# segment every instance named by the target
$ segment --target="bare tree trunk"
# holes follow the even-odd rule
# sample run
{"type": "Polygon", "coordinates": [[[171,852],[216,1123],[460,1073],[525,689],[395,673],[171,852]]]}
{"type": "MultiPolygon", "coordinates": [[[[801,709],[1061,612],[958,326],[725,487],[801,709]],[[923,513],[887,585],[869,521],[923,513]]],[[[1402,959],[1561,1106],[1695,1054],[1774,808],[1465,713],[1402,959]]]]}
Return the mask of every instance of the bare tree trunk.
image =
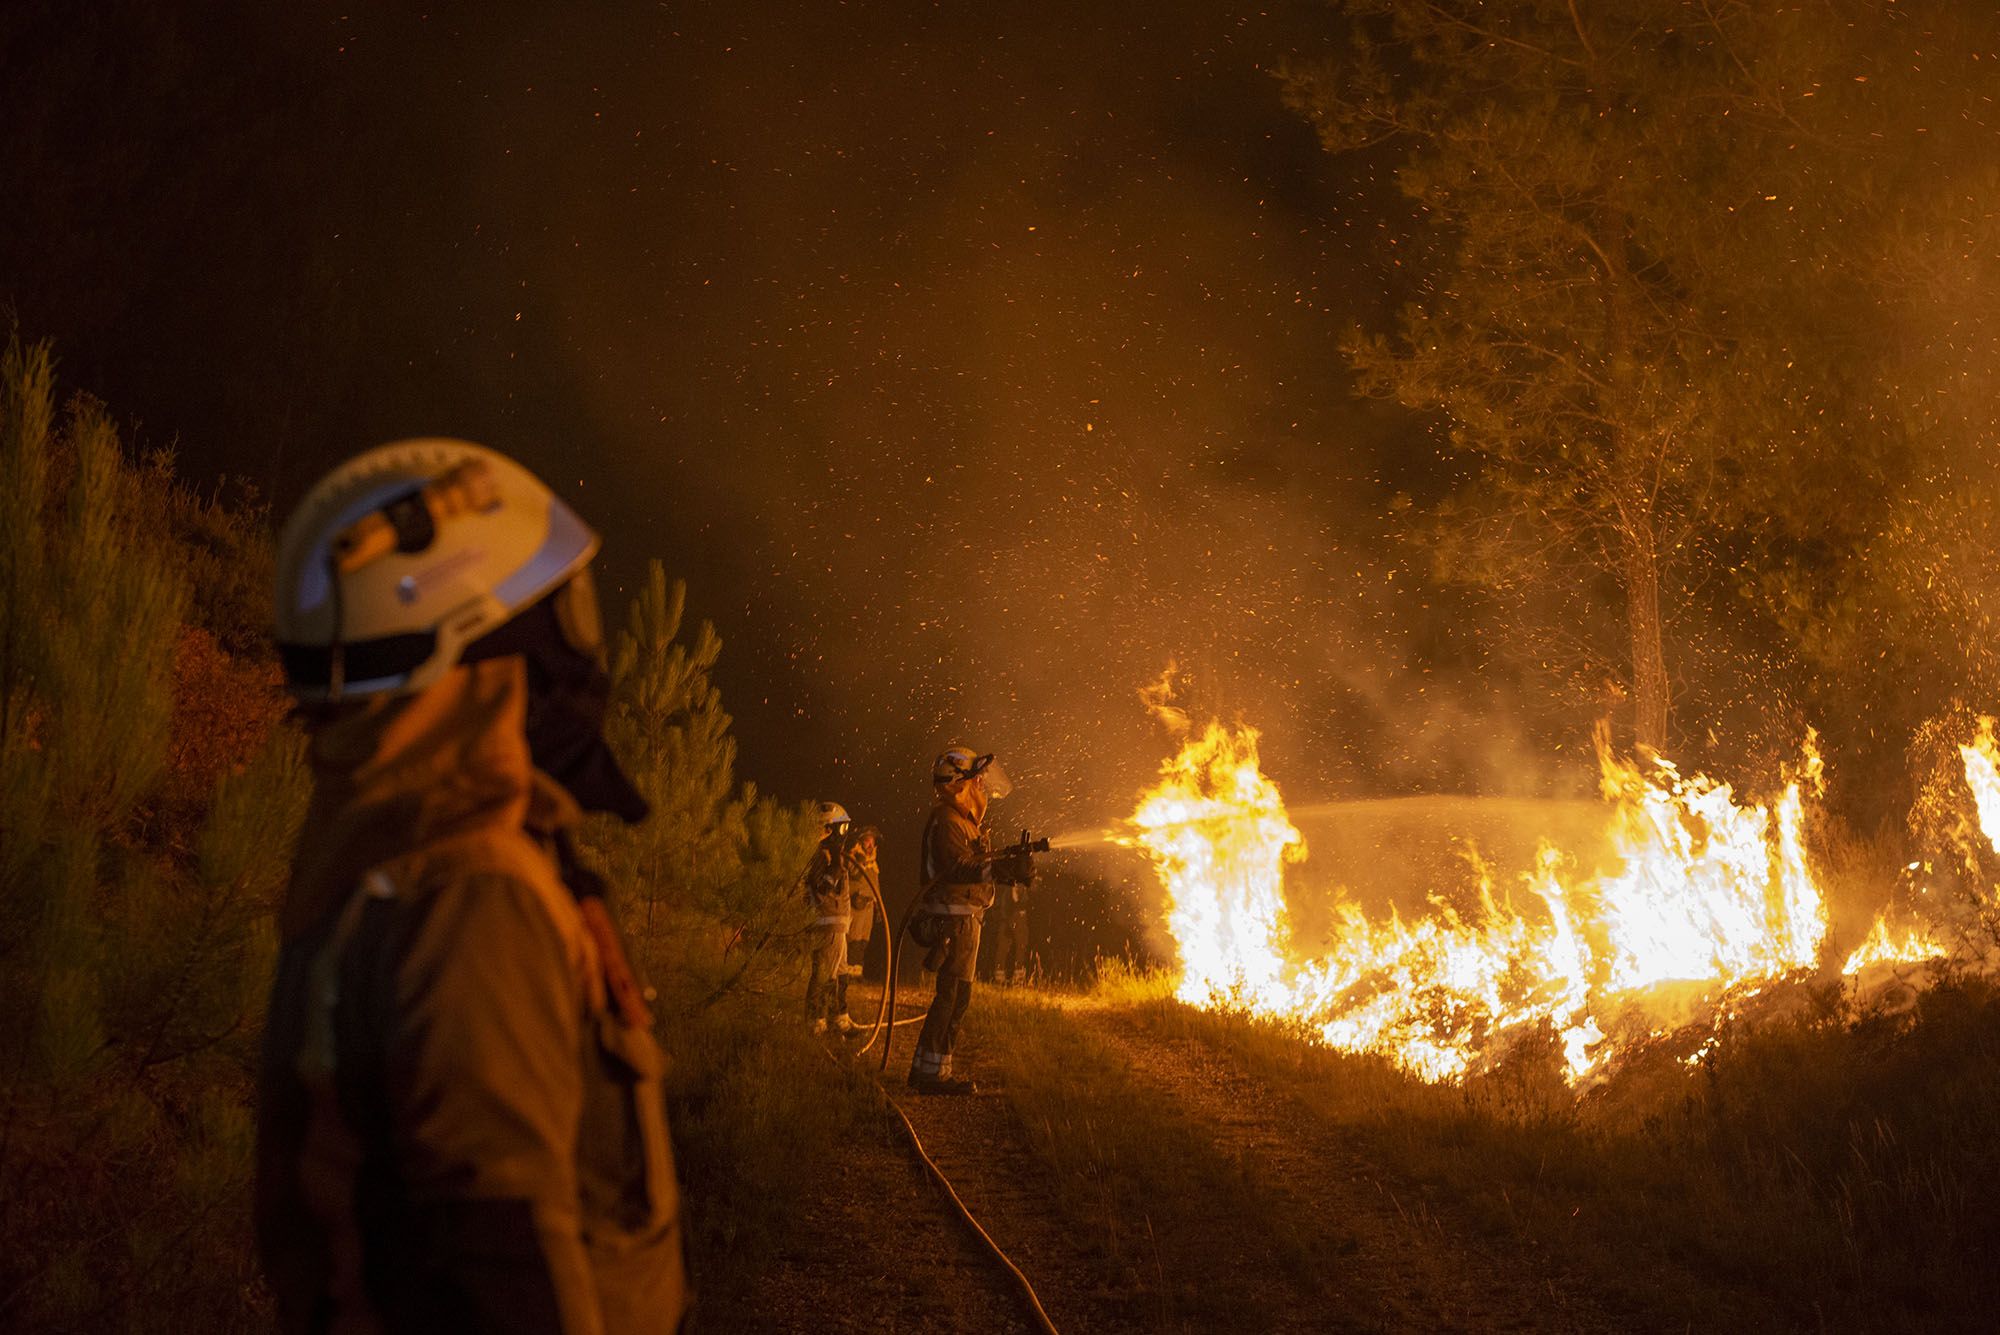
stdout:
{"type": "Polygon", "coordinates": [[[1666,748],[1670,698],[1661,620],[1657,537],[1649,515],[1628,525],[1624,537],[1623,581],[1627,610],[1635,745],[1661,752],[1666,748]]]}
{"type": "MultiPolygon", "coordinates": [[[[1669,699],[1660,610],[1658,532],[1653,500],[1644,481],[1651,471],[1644,432],[1632,429],[1629,422],[1611,429],[1617,474],[1611,483],[1622,545],[1621,574],[1627,610],[1635,746],[1659,752],[1666,746],[1669,699]]],[[[1608,202],[1598,210],[1594,244],[1603,275],[1604,343],[1608,362],[1609,400],[1615,417],[1623,418],[1634,402],[1632,387],[1635,380],[1627,307],[1632,280],[1625,258],[1631,227],[1621,208],[1608,202]]],[[[1597,62],[1577,9],[1570,9],[1579,40],[1593,67],[1597,62]]],[[[1608,95],[1598,96],[1600,114],[1610,114],[1608,95]]]]}

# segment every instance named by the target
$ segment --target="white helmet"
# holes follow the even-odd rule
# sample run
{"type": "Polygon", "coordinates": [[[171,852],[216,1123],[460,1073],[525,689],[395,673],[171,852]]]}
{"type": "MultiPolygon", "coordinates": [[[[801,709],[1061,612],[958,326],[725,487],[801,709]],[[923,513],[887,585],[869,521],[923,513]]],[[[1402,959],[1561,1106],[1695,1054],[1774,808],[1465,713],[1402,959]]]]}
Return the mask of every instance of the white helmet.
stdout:
{"type": "Polygon", "coordinates": [[[518,463],[494,451],[459,439],[425,438],[383,445],[359,455],[317,483],[284,526],[277,553],[277,640],[291,690],[304,701],[420,691],[457,663],[468,646],[558,587],[576,587],[575,608],[557,608],[565,633],[580,641],[595,636],[601,654],[601,630],[589,581],[576,579],[599,548],[599,539],[565,503],[518,463]]]}
{"type": "Polygon", "coordinates": [[[823,801],[818,804],[817,811],[821,825],[826,829],[835,833],[843,833],[845,827],[851,825],[851,818],[843,806],[835,802],[823,801]]]}
{"type": "Polygon", "coordinates": [[[991,798],[1005,798],[1011,791],[1011,783],[992,753],[979,754],[964,745],[954,745],[940,754],[933,763],[932,777],[935,786],[946,787],[973,780],[981,780],[991,798]]]}

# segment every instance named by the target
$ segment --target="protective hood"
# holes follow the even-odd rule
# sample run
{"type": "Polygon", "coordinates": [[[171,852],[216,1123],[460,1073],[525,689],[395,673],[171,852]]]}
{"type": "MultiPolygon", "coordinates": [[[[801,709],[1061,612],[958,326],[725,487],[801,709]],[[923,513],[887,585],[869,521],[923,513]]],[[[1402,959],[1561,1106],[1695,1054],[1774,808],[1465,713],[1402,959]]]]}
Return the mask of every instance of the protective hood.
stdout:
{"type": "Polygon", "coordinates": [[[474,663],[497,657],[520,656],[526,663],[528,688],[526,731],[533,764],[565,787],[585,811],[612,813],[630,825],[644,820],[651,808],[625,773],[603,735],[612,686],[605,660],[604,641],[592,577],[587,568],[546,598],[466,649],[465,662],[474,663]]]}
{"type": "Polygon", "coordinates": [[[436,843],[496,826],[524,827],[536,781],[524,728],[528,698],[525,664],[518,658],[501,658],[455,668],[415,695],[374,697],[315,729],[308,747],[315,788],[279,921],[282,938],[292,940],[345,900],[368,869],[436,843]]]}

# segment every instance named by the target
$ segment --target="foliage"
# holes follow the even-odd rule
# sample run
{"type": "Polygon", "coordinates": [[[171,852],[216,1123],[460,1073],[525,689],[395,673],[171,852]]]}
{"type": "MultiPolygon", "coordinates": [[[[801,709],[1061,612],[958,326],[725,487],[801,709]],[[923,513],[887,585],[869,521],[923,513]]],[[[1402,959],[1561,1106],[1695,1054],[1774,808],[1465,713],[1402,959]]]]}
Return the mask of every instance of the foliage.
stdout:
{"type": "Polygon", "coordinates": [[[1956,151],[1942,142],[1979,68],[1960,59],[1944,80],[1909,48],[1948,51],[1971,22],[1940,5],[1883,7],[1827,1],[1792,8],[1660,0],[1617,6],[1345,0],[1350,55],[1335,64],[1288,69],[1286,92],[1335,152],[1390,153],[1421,226],[1393,263],[1414,294],[1392,334],[1355,334],[1349,350],[1365,389],[1427,414],[1468,467],[1463,483],[1414,524],[1445,577],[1485,586],[1537,632],[1519,650],[1558,673],[1572,702],[1631,697],[1637,740],[1664,746],[1675,686],[1726,696],[1708,677],[1754,670],[1759,658],[1725,622],[1751,613],[1796,631],[1786,608],[1822,605],[1805,582],[1843,564],[1874,527],[1872,501],[1908,450],[1891,420],[1940,401],[1937,380],[1898,373],[1894,321],[1934,326],[1934,307],[1963,275],[1953,247],[1923,244],[1932,223],[1967,209],[1943,206],[1938,167],[1956,151]]]}
{"type": "Polygon", "coordinates": [[[747,957],[738,932],[704,912],[663,903],[652,932],[640,942],[639,961],[659,989],[657,1035],[670,1057],[667,1090],[669,1117],[684,1182],[689,1262],[698,1294],[697,1327],[705,1314],[725,1314],[755,1301],[759,1280],[797,1235],[803,1164],[830,1162],[871,1109],[867,1076],[853,1066],[831,1064],[795,1017],[804,979],[795,956],[772,950],[747,957]]]}
{"type": "Polygon", "coordinates": [[[1974,721],[1958,700],[2000,704],[2000,531],[2000,480],[1988,464],[1975,468],[1943,463],[1904,478],[1880,498],[1872,531],[1857,539],[1831,572],[1786,563],[1766,573],[1765,588],[1791,634],[1815,718],[1823,718],[1849,761],[1841,767],[1864,800],[1847,803],[1862,820],[1889,821],[1905,807],[1924,772],[1905,765],[1905,747],[1919,741],[1943,713],[1956,713],[1968,737],[1974,721]]]}
{"type": "Polygon", "coordinates": [[[682,641],[686,584],[668,581],[662,563],[653,561],[612,656],[613,696],[607,735],[653,813],[636,828],[601,821],[592,832],[616,882],[641,904],[642,930],[653,931],[661,903],[704,908],[739,922],[766,919],[804,866],[819,829],[806,806],[784,807],[758,796],[754,783],[737,785],[731,719],[709,677],[722,649],[713,625],[702,622],[689,644],[682,641]]]}
{"type": "Polygon", "coordinates": [[[735,792],[735,743],[729,735],[730,720],[709,677],[722,645],[712,625],[702,622],[690,644],[679,643],[687,587],[678,580],[669,588],[663,566],[656,560],[649,565],[647,583],[634,600],[612,659],[614,690],[608,737],[653,811],[635,831],[609,830],[604,839],[621,883],[635,886],[650,910],[660,895],[672,892],[683,898],[707,900],[732,876],[744,835],[745,797],[735,792]]]}
{"type": "Polygon", "coordinates": [[[0,1317],[5,1323],[48,1328],[184,1329],[189,1323],[244,1328],[254,1282],[243,1241],[249,1161],[248,1044],[273,953],[268,915],[304,805],[305,781],[296,735],[274,725],[268,677],[255,669],[222,675],[247,729],[208,745],[194,766],[184,734],[207,710],[183,650],[183,622],[197,592],[217,625],[244,618],[241,587],[225,581],[189,588],[200,561],[184,544],[179,518],[204,513],[252,543],[252,519],[221,516],[172,485],[161,460],[138,466],[126,458],[105,408],[84,397],[58,415],[50,351],[12,337],[1,364],[0,483],[6,521],[0,549],[0,993],[13,1023],[0,1037],[6,1101],[0,1125],[0,1317]]]}

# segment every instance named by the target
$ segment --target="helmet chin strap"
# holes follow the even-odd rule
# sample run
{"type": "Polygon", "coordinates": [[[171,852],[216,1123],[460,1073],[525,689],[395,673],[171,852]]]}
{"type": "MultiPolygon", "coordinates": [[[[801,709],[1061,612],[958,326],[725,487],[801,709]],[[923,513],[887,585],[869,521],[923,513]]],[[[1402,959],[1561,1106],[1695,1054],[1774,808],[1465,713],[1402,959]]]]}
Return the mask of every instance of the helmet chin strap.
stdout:
{"type": "Polygon", "coordinates": [[[338,704],[342,696],[345,683],[345,654],[341,573],[337,559],[330,551],[327,560],[332,620],[332,633],[328,649],[328,677],[327,704],[338,704]]]}

